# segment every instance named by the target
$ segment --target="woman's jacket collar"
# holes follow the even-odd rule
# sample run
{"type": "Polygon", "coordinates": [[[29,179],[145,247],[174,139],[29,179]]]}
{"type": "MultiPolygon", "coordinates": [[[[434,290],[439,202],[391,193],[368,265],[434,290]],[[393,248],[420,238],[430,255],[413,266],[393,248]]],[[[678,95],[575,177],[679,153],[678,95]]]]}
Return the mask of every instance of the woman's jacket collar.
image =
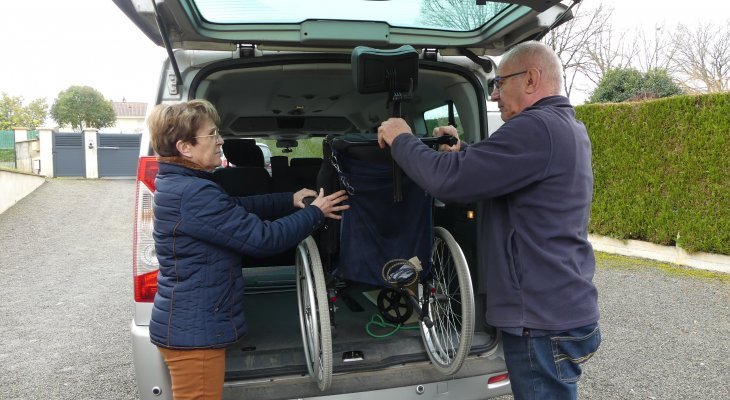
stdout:
{"type": "Polygon", "coordinates": [[[193,171],[196,175],[205,177],[212,180],[212,173],[204,168],[198,164],[179,156],[174,156],[166,157],[158,156],[157,159],[158,163],[165,164],[182,167],[193,171]]]}

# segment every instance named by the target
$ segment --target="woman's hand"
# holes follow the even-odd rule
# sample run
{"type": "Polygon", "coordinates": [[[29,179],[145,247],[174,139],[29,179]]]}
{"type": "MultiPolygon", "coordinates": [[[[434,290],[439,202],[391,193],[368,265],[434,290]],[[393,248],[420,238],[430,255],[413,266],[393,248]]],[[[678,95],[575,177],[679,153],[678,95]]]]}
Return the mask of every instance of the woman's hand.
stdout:
{"type": "Polygon", "coordinates": [[[293,205],[299,208],[303,208],[307,205],[302,201],[306,197],[316,197],[318,193],[313,190],[304,188],[293,194],[293,205]]]}
{"type": "Polygon", "coordinates": [[[445,144],[440,145],[439,150],[443,152],[459,152],[461,145],[458,132],[456,128],[452,126],[448,125],[449,126],[442,126],[434,128],[432,137],[438,137],[448,135],[455,137],[457,139],[457,143],[452,146],[445,144]]]}
{"type": "Polygon", "coordinates": [[[338,205],[343,201],[348,199],[347,193],[344,189],[324,197],[324,190],[320,189],[319,195],[317,197],[311,204],[319,208],[327,218],[337,219],[338,220],[342,218],[341,216],[334,213],[348,209],[349,209],[350,205],[338,205]]]}

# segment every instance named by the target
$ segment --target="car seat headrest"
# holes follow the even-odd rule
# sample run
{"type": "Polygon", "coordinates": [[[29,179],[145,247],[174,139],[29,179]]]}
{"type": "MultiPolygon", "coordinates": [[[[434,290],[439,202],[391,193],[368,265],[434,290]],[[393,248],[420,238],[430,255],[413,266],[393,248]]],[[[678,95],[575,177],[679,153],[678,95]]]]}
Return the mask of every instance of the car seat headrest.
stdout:
{"type": "Polygon", "coordinates": [[[310,166],[314,166],[318,167],[320,166],[322,162],[322,158],[311,158],[308,157],[304,158],[292,158],[289,164],[293,167],[310,166]]]}
{"type": "Polygon", "coordinates": [[[247,166],[252,167],[264,167],[264,156],[262,151],[253,139],[230,139],[225,141],[222,147],[227,160],[238,167],[243,167],[247,166]]]}

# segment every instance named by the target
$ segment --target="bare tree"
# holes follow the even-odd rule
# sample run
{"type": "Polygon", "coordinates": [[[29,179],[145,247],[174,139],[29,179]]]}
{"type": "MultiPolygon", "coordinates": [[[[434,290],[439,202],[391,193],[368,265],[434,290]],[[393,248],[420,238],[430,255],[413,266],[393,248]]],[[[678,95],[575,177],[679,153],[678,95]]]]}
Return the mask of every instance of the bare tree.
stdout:
{"type": "Polygon", "coordinates": [[[499,12],[506,5],[489,2],[483,5],[477,5],[474,1],[452,0],[443,1],[429,0],[424,0],[421,12],[421,19],[426,23],[433,26],[442,27],[449,29],[472,30],[481,26],[488,20],[499,12]]]}
{"type": "MultiPolygon", "coordinates": [[[[612,68],[622,67],[624,60],[631,58],[637,50],[633,49],[627,57],[623,52],[623,35],[619,47],[612,45],[613,32],[609,22],[613,9],[600,4],[594,9],[585,8],[582,3],[578,3],[572,8],[573,18],[551,30],[542,40],[556,52],[562,61],[564,72],[564,91],[568,97],[576,87],[576,80],[582,75],[587,76],[596,85],[605,72],[612,68]]],[[[429,25],[455,29],[470,30],[478,27],[505,7],[504,4],[488,2],[484,5],[476,5],[475,1],[453,0],[440,1],[424,0],[421,12],[421,20],[429,25]]]]}
{"type": "Polygon", "coordinates": [[[672,37],[670,32],[663,26],[656,26],[650,34],[643,30],[638,31],[636,34],[637,39],[636,43],[640,44],[641,48],[636,57],[637,62],[635,66],[642,71],[657,70],[665,70],[671,75],[675,72],[674,67],[674,58],[677,48],[676,44],[672,37]]]}
{"type": "Polygon", "coordinates": [[[574,18],[551,30],[542,40],[555,51],[563,63],[564,75],[564,88],[566,95],[570,96],[579,75],[585,75],[595,84],[608,69],[605,65],[613,61],[613,55],[609,57],[600,51],[604,39],[610,39],[612,30],[609,22],[613,9],[600,4],[594,9],[583,8],[583,2],[573,8],[574,18]],[[594,75],[598,75],[598,79],[592,78],[594,75]]]}
{"type": "Polygon", "coordinates": [[[680,84],[689,92],[721,92],[730,90],[730,27],[726,24],[722,26],[717,26],[709,24],[700,25],[693,30],[679,23],[673,37],[673,41],[676,47],[676,52],[674,58],[676,71],[681,78],[680,84]]]}
{"type": "Polygon", "coordinates": [[[632,40],[629,33],[625,31],[620,32],[616,32],[611,24],[607,22],[605,29],[593,36],[586,44],[584,50],[588,59],[581,70],[584,76],[596,86],[601,81],[607,72],[613,69],[625,69],[630,67],[633,59],[635,59],[639,51],[636,42],[632,40]]]}

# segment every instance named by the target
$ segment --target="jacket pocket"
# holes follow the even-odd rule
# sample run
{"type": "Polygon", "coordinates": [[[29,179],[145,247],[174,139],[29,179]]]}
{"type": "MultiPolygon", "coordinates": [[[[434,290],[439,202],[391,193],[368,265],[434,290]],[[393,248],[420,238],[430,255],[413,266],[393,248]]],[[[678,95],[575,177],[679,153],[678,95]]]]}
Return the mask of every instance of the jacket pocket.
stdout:
{"type": "Polygon", "coordinates": [[[510,232],[506,245],[507,256],[508,260],[508,269],[512,284],[514,288],[519,290],[521,287],[521,266],[519,262],[519,254],[516,246],[515,239],[516,232],[513,228],[510,232]]]}
{"type": "Polygon", "coordinates": [[[234,281],[230,280],[225,291],[218,301],[217,302],[213,310],[214,313],[217,313],[223,305],[225,305],[229,298],[231,294],[233,287],[233,282],[234,281]]]}
{"type": "Polygon", "coordinates": [[[561,381],[570,383],[577,382],[582,373],[581,364],[589,360],[598,349],[601,341],[600,329],[596,324],[593,329],[589,330],[587,334],[579,328],[570,332],[576,334],[576,336],[557,336],[551,337],[551,342],[554,360],[556,366],[558,377],[561,381]]]}

